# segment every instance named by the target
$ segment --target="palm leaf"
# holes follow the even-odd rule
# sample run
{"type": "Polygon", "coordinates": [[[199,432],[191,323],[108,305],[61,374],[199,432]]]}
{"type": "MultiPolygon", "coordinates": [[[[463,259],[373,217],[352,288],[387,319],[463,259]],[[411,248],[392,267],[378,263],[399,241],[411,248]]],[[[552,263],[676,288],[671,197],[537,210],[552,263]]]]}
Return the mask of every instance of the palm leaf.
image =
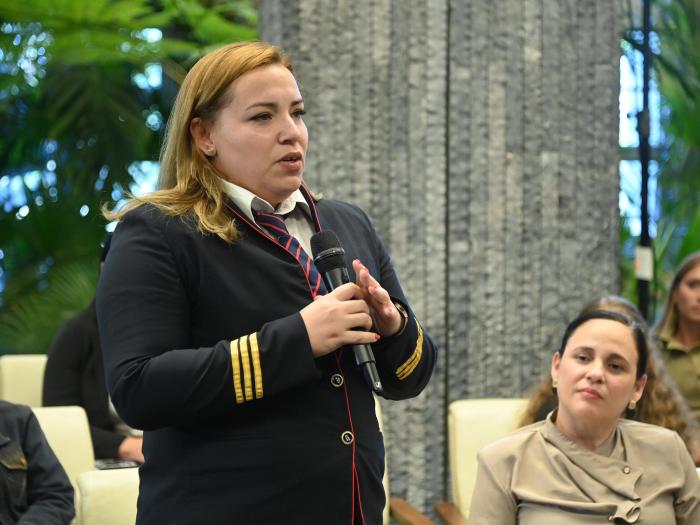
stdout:
{"type": "Polygon", "coordinates": [[[96,265],[92,262],[76,261],[53,269],[49,279],[49,285],[45,290],[32,293],[18,299],[0,311],[0,347],[4,352],[19,353],[46,353],[56,331],[61,324],[87,306],[94,296],[97,277],[96,265]]]}

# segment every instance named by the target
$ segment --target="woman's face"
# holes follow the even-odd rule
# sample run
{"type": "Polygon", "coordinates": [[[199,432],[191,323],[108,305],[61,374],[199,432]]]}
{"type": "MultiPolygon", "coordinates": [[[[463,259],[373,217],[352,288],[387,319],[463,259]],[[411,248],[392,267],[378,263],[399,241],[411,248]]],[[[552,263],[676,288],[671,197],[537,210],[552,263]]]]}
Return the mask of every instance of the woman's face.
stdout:
{"type": "Polygon", "coordinates": [[[214,157],[212,162],[225,179],[247,189],[275,206],[301,186],[309,134],[303,121],[304,105],[296,80],[290,71],[281,65],[271,65],[254,69],[235,80],[229,88],[228,98],[231,102],[220,110],[213,122],[205,122],[198,118],[193,119],[190,129],[197,144],[206,155],[214,157]]]}
{"type": "Polygon", "coordinates": [[[685,274],[674,294],[679,320],[687,323],[700,324],[700,263],[685,274]]]}
{"type": "Polygon", "coordinates": [[[592,319],[579,326],[568,340],[562,357],[557,351],[553,357],[551,371],[552,377],[558,384],[557,389],[559,402],[558,419],[569,428],[576,428],[582,425],[599,425],[603,428],[607,428],[615,424],[626,408],[630,400],[639,401],[647,378],[636,379],[638,357],[635,340],[631,328],[617,321],[605,319],[592,319]]]}

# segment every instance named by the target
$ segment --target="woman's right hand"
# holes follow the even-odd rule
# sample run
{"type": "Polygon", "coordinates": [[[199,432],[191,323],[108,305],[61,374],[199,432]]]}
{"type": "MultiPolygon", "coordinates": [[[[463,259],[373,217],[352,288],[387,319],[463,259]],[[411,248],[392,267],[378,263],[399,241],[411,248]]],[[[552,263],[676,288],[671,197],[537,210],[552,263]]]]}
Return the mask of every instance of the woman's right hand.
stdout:
{"type": "Polygon", "coordinates": [[[120,459],[135,461],[139,463],[144,463],[144,457],[142,451],[142,445],[143,439],[139,437],[126,436],[119,446],[118,451],[118,455],[120,459]]]}
{"type": "Polygon", "coordinates": [[[300,311],[301,315],[306,327],[314,357],[321,357],[347,344],[370,344],[375,342],[379,339],[379,335],[369,331],[372,326],[372,320],[367,303],[362,299],[362,293],[359,287],[353,283],[347,283],[325,295],[317,296],[314,301],[300,311]]]}

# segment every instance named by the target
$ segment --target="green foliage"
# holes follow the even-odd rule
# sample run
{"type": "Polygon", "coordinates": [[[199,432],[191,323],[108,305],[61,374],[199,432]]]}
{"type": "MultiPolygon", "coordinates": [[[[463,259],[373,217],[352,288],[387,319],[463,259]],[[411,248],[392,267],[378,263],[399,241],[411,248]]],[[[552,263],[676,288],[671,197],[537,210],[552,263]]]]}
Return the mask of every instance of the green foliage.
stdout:
{"type": "Polygon", "coordinates": [[[693,221],[697,221],[698,207],[700,200],[700,3],[695,0],[663,1],[657,0],[658,11],[655,27],[661,42],[661,52],[658,58],[658,77],[665,117],[664,126],[668,137],[667,152],[660,160],[659,186],[661,203],[661,211],[664,217],[679,226],[671,242],[670,248],[675,264],[679,262],[689,246],[698,246],[697,228],[693,230],[693,221]]]}
{"type": "MultiPolygon", "coordinates": [[[[659,149],[658,194],[661,219],[657,225],[657,233],[654,242],[655,276],[651,288],[652,305],[659,305],[663,303],[672,276],[678,264],[689,253],[700,250],[700,3],[696,0],[652,0],[653,30],[658,37],[660,52],[653,54],[652,65],[661,96],[662,110],[662,125],[667,140],[659,149]]],[[[628,1],[629,27],[625,37],[626,47],[641,50],[641,20],[634,20],[633,2],[628,1]]],[[[636,297],[634,274],[624,273],[623,288],[625,296],[632,299],[636,297]]],[[[623,255],[623,264],[630,264],[623,255]]]]}
{"type": "Polygon", "coordinates": [[[19,298],[4,310],[0,319],[0,353],[8,352],[19,353],[45,353],[48,349],[58,326],[87,306],[93,298],[98,274],[96,262],[73,261],[65,264],[50,272],[45,289],[42,293],[31,293],[19,298]]]}
{"type": "Polygon", "coordinates": [[[111,207],[133,186],[134,161],[157,161],[164,128],[177,88],[187,69],[207,50],[230,42],[257,38],[255,1],[177,0],[8,0],[0,3],[0,251],[0,279],[5,278],[6,286],[0,297],[0,351],[45,352],[58,324],[88,304],[94,293],[100,239],[105,235],[105,222],[99,211],[103,203],[111,207]],[[10,178],[23,177],[26,203],[22,209],[3,201],[10,178]],[[162,71],[162,86],[145,84],[147,71],[162,71]]]}

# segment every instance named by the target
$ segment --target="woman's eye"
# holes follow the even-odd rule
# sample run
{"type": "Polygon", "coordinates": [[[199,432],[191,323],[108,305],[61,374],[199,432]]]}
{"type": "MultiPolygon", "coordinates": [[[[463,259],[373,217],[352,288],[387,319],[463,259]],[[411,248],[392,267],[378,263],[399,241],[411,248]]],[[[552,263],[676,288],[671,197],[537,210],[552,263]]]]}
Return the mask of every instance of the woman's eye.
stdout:
{"type": "Polygon", "coordinates": [[[296,118],[300,118],[304,116],[306,113],[306,111],[302,109],[301,109],[293,112],[293,116],[296,118]]]}
{"type": "Polygon", "coordinates": [[[625,368],[623,365],[615,363],[610,363],[609,366],[609,368],[615,372],[621,372],[625,370],[625,368]]]}
{"type": "Polygon", "coordinates": [[[252,119],[249,120],[256,121],[260,121],[269,120],[272,116],[268,113],[262,113],[256,115],[250,118],[252,119]]]}
{"type": "Polygon", "coordinates": [[[574,356],[575,359],[580,362],[587,362],[589,359],[587,355],[583,354],[579,354],[574,356]]]}

